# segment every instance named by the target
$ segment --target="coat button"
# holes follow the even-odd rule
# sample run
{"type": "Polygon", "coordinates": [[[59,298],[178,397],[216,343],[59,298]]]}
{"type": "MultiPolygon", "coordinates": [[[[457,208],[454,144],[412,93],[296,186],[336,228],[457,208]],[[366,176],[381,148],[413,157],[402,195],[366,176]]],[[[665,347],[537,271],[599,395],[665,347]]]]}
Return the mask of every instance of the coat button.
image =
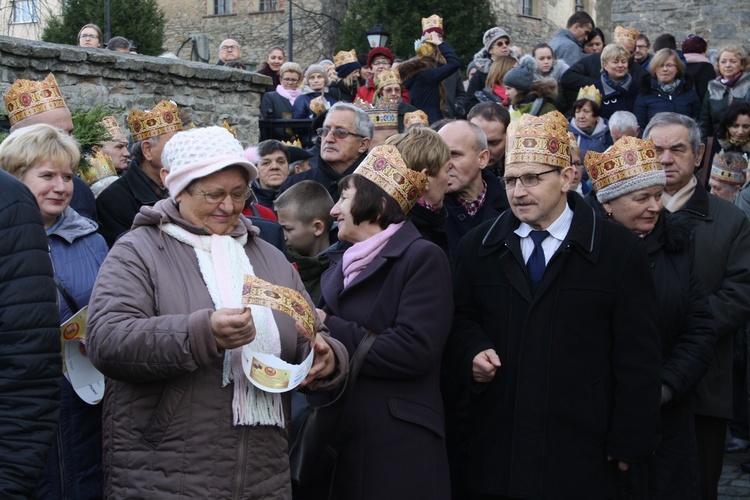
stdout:
{"type": "Polygon", "coordinates": [[[458,217],[457,217],[460,222],[463,222],[466,218],[466,214],[459,214],[458,217]]]}

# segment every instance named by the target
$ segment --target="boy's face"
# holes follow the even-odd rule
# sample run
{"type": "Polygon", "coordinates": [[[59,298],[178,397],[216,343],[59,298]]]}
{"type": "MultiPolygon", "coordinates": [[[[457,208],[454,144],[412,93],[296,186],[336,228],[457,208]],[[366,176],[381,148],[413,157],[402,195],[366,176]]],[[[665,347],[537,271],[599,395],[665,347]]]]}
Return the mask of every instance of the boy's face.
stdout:
{"type": "Polygon", "coordinates": [[[289,208],[278,210],[277,214],[279,223],[282,227],[287,247],[302,256],[311,256],[312,252],[315,247],[316,239],[322,231],[318,231],[314,221],[308,223],[304,223],[294,216],[293,211],[289,208]]]}

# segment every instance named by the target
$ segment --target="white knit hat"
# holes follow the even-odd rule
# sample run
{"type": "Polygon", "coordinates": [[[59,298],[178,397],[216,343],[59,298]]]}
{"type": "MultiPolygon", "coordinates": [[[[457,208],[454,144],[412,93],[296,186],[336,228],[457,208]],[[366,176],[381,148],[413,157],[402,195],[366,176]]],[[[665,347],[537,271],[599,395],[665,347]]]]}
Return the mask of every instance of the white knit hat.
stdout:
{"type": "Polygon", "coordinates": [[[169,171],[165,179],[165,185],[173,198],[185,189],[193,180],[205,177],[231,165],[237,165],[246,169],[250,175],[250,182],[256,178],[258,174],[256,167],[246,157],[243,148],[230,132],[222,127],[213,126],[178,132],[165,145],[162,154],[162,162],[165,169],[169,171]]]}

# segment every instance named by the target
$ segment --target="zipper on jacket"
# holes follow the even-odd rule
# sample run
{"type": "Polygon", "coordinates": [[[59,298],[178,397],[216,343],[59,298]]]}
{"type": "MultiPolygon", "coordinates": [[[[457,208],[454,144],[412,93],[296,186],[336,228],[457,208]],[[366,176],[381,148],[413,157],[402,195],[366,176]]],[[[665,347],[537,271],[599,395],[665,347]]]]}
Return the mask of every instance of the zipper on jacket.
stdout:
{"type": "Polygon", "coordinates": [[[246,457],[246,446],[247,442],[246,435],[248,430],[248,426],[244,425],[241,426],[240,435],[238,441],[237,464],[234,485],[234,490],[232,496],[233,499],[240,500],[244,489],[244,484],[246,464],[245,465],[246,457]]]}
{"type": "Polygon", "coordinates": [[[58,453],[58,462],[60,478],[61,498],[63,499],[67,499],[66,486],[66,477],[64,461],[63,445],[61,433],[63,431],[59,428],[57,433],[58,453]]]}

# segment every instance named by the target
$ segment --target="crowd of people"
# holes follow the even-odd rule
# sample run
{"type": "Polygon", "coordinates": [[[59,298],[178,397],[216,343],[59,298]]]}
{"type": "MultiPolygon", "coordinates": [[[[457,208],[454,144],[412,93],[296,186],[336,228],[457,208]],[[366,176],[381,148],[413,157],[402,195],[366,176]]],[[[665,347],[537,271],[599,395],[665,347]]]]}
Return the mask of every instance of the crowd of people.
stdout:
{"type": "MultiPolygon", "coordinates": [[[[0,489],[7,498],[275,498],[294,499],[716,498],[724,454],[749,450],[747,331],[750,314],[750,58],[742,46],[721,47],[711,61],[706,40],[692,34],[678,46],[674,36],[616,27],[610,44],[589,14],[578,10],[553,37],[523,50],[500,25],[487,29],[465,73],[437,14],[423,19],[413,58],[399,59],[385,46],[363,55],[349,49],[303,68],[272,46],[259,72],[271,78],[260,99],[259,117],[278,121],[267,140],[243,146],[229,124],[188,128],[176,103],[166,100],[100,121],[106,135],[90,156],[82,158],[64,97],[52,73],[42,81],[16,80],[4,97],[12,132],[0,145],[0,324],[0,407],[0,489]],[[375,339],[344,402],[333,471],[313,485],[291,484],[288,452],[307,408],[336,397],[348,376],[350,358],[372,333],[375,339]],[[86,310],[85,357],[107,378],[100,404],[83,401],[60,363],[60,324],[86,310]],[[258,388],[244,372],[246,347],[295,365],[312,360],[299,391],[279,393],[258,388]],[[248,279],[279,301],[302,296],[314,315],[313,338],[303,324],[267,304],[243,302],[248,279]],[[287,126],[286,119],[310,121],[310,127],[287,126]]],[[[219,64],[244,71],[241,42],[228,38],[219,45],[219,64]]],[[[78,34],[81,47],[102,47],[102,30],[89,23],[78,34]]]]}

